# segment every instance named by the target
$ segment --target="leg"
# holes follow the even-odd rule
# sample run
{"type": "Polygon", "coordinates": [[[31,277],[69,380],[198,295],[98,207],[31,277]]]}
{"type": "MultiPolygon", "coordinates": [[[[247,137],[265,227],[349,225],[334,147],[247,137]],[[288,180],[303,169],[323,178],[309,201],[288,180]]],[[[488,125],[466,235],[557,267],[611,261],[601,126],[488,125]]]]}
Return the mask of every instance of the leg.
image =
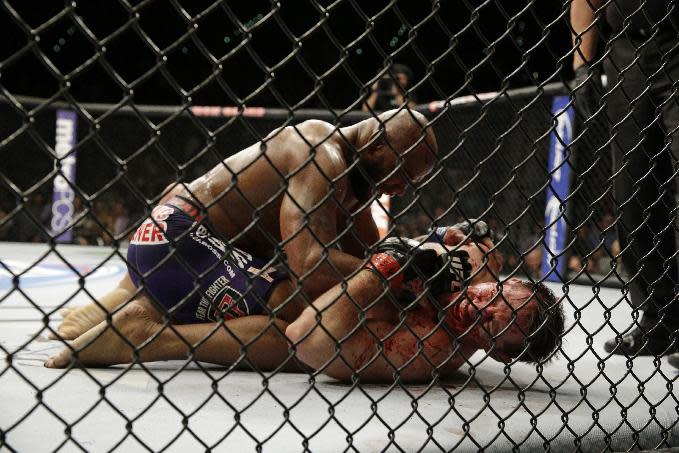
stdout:
{"type": "Polygon", "coordinates": [[[133,360],[133,347],[137,347],[158,331],[162,326],[160,316],[147,299],[142,298],[131,302],[112,317],[112,324],[118,332],[109,327],[108,321],[102,321],[79,336],[71,343],[70,347],[65,348],[56,355],[46,361],[45,366],[49,368],[64,368],[74,361],[77,355],[78,360],[85,366],[99,366],[128,363],[133,360]]]}
{"type": "Polygon", "coordinates": [[[674,249],[674,232],[668,227],[673,217],[667,184],[672,178],[672,168],[663,130],[667,126],[659,121],[658,85],[664,83],[656,77],[649,88],[649,76],[655,71],[658,58],[653,46],[646,46],[641,50],[639,59],[628,69],[621,71],[636,58],[636,50],[629,42],[613,43],[611,61],[607,62],[607,72],[611,86],[620,82],[609,95],[607,102],[613,135],[614,180],[615,198],[621,213],[617,223],[622,259],[628,272],[633,306],[645,313],[639,323],[632,323],[624,336],[606,342],[604,349],[608,352],[632,355],[660,355],[666,353],[670,343],[667,332],[660,322],[661,310],[672,298],[676,268],[669,259],[674,249]]]}
{"type": "Polygon", "coordinates": [[[105,295],[96,302],[93,302],[81,307],[65,308],[59,311],[63,318],[61,324],[56,328],[56,333],[51,332],[47,335],[49,339],[56,339],[71,340],[76,338],[89,330],[106,319],[107,314],[112,312],[122,304],[131,300],[133,295],[136,290],[130,278],[129,274],[126,274],[115,289],[105,295]]]}
{"type": "MultiPolygon", "coordinates": [[[[648,297],[648,284],[646,276],[649,272],[648,260],[654,260],[654,256],[649,254],[653,246],[653,234],[648,224],[649,209],[657,198],[657,192],[654,188],[653,168],[654,156],[662,145],[662,140],[658,140],[657,125],[649,125],[653,118],[655,109],[649,96],[642,94],[646,84],[646,74],[638,63],[625,70],[634,58],[634,47],[628,42],[616,42],[612,46],[611,61],[607,61],[606,70],[610,85],[620,84],[609,93],[607,100],[607,108],[613,136],[612,147],[614,167],[614,195],[621,215],[616,224],[622,251],[622,260],[629,274],[631,284],[636,286],[632,302],[634,306],[645,309],[644,305],[648,297]]],[[[649,263],[652,268],[654,263],[649,263]]]]}
{"type": "Polygon", "coordinates": [[[64,368],[75,360],[73,350],[78,351],[77,360],[84,366],[103,366],[133,362],[136,349],[139,362],[170,360],[184,360],[190,357],[196,360],[228,366],[236,364],[238,368],[248,369],[253,367],[263,371],[272,370],[283,365],[283,371],[295,371],[302,368],[293,360],[289,360],[288,342],[284,334],[287,323],[278,319],[271,319],[267,316],[252,316],[230,320],[223,323],[211,323],[176,325],[171,328],[163,324],[162,317],[152,306],[148,299],[140,299],[133,302],[113,316],[113,325],[118,333],[103,322],[79,337],[71,344],[71,348],[66,348],[45,363],[46,368],[64,368]]]}
{"type": "MultiPolygon", "coordinates": [[[[668,43],[662,50],[666,64],[666,73],[670,76],[663,79],[665,83],[660,87],[659,96],[664,104],[662,112],[663,123],[671,155],[672,167],[675,171],[670,181],[676,191],[676,171],[679,158],[679,103],[676,98],[677,86],[675,82],[679,76],[679,56],[675,47],[668,43]]],[[[677,205],[674,199],[673,208],[668,210],[670,215],[670,222],[665,226],[669,228],[666,236],[671,237],[665,242],[667,261],[667,267],[672,277],[679,283],[677,256],[678,251],[676,239],[677,223],[677,205]]],[[[675,350],[679,350],[677,346],[679,335],[676,330],[679,326],[679,301],[677,297],[677,286],[675,286],[673,297],[667,300],[668,306],[661,308],[661,312],[664,316],[664,323],[668,328],[675,343],[675,350]]],[[[676,368],[679,368],[679,352],[675,352],[668,357],[668,363],[676,368]]]]}

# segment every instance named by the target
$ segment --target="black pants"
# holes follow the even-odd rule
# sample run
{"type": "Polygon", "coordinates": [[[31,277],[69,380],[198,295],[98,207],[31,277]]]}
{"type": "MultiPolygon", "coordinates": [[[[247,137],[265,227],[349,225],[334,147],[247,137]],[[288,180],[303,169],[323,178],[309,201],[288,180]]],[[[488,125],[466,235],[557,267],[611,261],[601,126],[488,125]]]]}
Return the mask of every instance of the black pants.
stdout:
{"type": "Polygon", "coordinates": [[[609,93],[606,99],[611,131],[614,173],[614,194],[621,216],[617,224],[622,253],[622,260],[629,274],[632,287],[632,302],[648,315],[658,315],[667,310],[669,324],[679,323],[679,303],[670,304],[677,293],[677,248],[675,240],[677,205],[675,195],[676,166],[679,153],[679,42],[677,32],[667,31],[651,41],[640,35],[619,38],[611,43],[611,52],[605,63],[609,93]]]}

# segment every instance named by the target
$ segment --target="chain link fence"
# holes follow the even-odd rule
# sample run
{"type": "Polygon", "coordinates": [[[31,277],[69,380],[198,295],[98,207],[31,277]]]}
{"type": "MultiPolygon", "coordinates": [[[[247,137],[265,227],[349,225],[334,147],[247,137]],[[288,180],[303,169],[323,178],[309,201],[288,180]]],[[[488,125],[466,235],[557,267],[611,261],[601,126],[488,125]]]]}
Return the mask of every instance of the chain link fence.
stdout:
{"type": "Polygon", "coordinates": [[[676,155],[671,138],[676,130],[675,3],[628,8],[630,2],[569,2],[548,8],[539,2],[467,2],[413,6],[394,1],[367,6],[351,0],[304,2],[305,15],[279,3],[234,5],[229,2],[118,1],[95,8],[75,2],[34,7],[7,1],[2,4],[2,22],[12,37],[0,55],[0,241],[0,324],[8,326],[0,344],[5,363],[0,378],[33,401],[17,399],[0,419],[0,448],[25,451],[27,426],[47,414],[54,441],[42,445],[46,451],[137,449],[155,451],[190,448],[211,451],[626,451],[675,446],[678,402],[672,389],[677,375],[660,367],[662,355],[674,352],[676,276],[676,155]],[[601,352],[602,335],[616,336],[618,350],[635,327],[649,340],[660,329],[668,340],[639,366],[638,350],[601,352]],[[102,434],[92,420],[104,407],[123,427],[119,435],[102,434]],[[85,404],[56,405],[53,395],[71,380],[85,404]],[[589,29],[598,33],[601,52],[585,56],[589,29]],[[577,7],[591,10],[590,28],[577,29],[577,7]],[[579,54],[587,63],[572,83],[568,66],[579,54]],[[160,408],[169,414],[162,428],[147,419],[160,408]],[[88,428],[107,439],[103,447],[83,433],[88,428]],[[229,422],[204,421],[209,409],[229,422]],[[181,381],[199,398],[171,388],[181,381]],[[366,71],[366,58],[378,63],[377,71],[366,71]],[[643,322],[651,312],[658,316],[652,327],[643,322]],[[199,387],[180,380],[189,372],[199,387]],[[110,376],[99,367],[116,366],[110,376]]]}

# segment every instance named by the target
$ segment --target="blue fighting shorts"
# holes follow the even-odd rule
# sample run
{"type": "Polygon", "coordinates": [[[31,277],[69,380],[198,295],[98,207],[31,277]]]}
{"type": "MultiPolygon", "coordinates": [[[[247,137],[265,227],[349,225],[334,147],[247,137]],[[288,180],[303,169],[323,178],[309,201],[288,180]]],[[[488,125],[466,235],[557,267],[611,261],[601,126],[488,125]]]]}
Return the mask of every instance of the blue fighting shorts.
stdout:
{"type": "Polygon", "coordinates": [[[201,219],[199,211],[191,201],[182,197],[174,197],[168,202],[153,209],[151,217],[143,222],[134,235],[127,250],[128,271],[135,286],[143,288],[149,297],[166,309],[173,322],[182,323],[212,322],[263,313],[269,296],[276,284],[288,276],[284,271],[235,247],[230,246],[213,234],[201,219]]]}

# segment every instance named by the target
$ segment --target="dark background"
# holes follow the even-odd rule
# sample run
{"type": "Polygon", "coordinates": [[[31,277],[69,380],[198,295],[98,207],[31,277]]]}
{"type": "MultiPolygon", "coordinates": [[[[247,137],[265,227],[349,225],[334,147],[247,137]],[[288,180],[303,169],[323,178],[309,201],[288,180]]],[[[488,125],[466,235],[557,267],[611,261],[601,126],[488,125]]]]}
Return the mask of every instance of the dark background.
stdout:
{"type": "Polygon", "coordinates": [[[0,9],[1,56],[1,84],[9,93],[51,97],[64,85],[63,74],[70,83],[69,93],[78,101],[119,102],[133,91],[132,100],[142,104],[183,104],[188,92],[196,105],[234,105],[243,102],[250,106],[348,107],[356,101],[389,59],[411,66],[417,83],[415,94],[420,102],[510,87],[528,86],[569,76],[569,57],[563,66],[559,61],[571,48],[564,6],[555,1],[448,1],[444,2],[410,1],[287,1],[279,8],[266,1],[256,0],[213,3],[207,0],[160,0],[130,3],[130,8],[116,1],[84,1],[65,9],[63,2],[11,1],[0,9]],[[50,68],[37,54],[38,49],[54,68],[50,68]],[[26,48],[37,37],[39,45],[26,48]],[[250,36],[242,32],[243,26],[250,29],[250,36]]]}
{"type": "MultiPolygon", "coordinates": [[[[413,69],[415,86],[410,94],[430,118],[439,143],[441,168],[429,182],[392,201],[391,217],[397,233],[414,237],[434,225],[449,224],[465,218],[483,217],[511,240],[502,242],[511,268],[524,263],[524,272],[536,273],[541,252],[549,135],[553,124],[550,93],[501,96],[493,101],[476,101],[441,111],[430,111],[427,102],[473,94],[566,81],[572,77],[567,2],[450,0],[445,2],[401,1],[286,1],[282,6],[259,0],[210,3],[206,0],[82,1],[73,6],[62,3],[12,0],[0,6],[0,159],[0,240],[49,241],[50,202],[54,177],[60,166],[53,154],[56,101],[61,101],[78,113],[76,186],[78,219],[74,229],[77,243],[110,244],[127,237],[145,217],[168,183],[192,180],[228,156],[253,143],[277,127],[312,117],[343,125],[361,118],[357,113],[336,118],[329,110],[359,110],[372,84],[390,62],[405,63],[413,69]],[[138,109],[142,105],[282,107],[290,114],[259,117],[198,117],[172,109],[138,109]],[[17,99],[18,95],[43,98],[49,101],[17,99]],[[97,109],[82,102],[108,103],[97,109]],[[320,108],[304,115],[298,108],[320,108]]],[[[606,128],[590,126],[589,136],[580,140],[588,151],[573,159],[575,219],[593,212],[608,213],[610,160],[602,144],[606,128]]],[[[596,226],[578,228],[577,235],[598,240],[601,229],[596,226]]]]}

